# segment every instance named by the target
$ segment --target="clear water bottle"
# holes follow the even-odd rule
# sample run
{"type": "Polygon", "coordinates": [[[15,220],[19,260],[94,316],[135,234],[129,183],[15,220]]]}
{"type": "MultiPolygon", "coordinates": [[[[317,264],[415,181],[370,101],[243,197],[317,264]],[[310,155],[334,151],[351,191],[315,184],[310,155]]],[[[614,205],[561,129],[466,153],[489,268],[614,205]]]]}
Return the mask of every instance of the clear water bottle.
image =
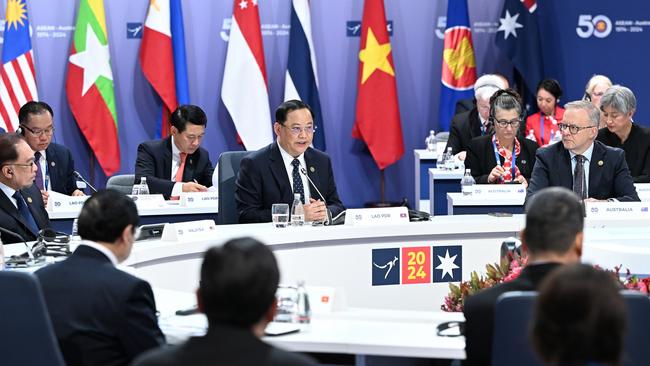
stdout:
{"type": "Polygon", "coordinates": [[[311,316],[311,312],[308,294],[303,281],[299,281],[297,289],[297,312],[296,317],[297,323],[310,323],[311,316]]]}
{"type": "Polygon", "coordinates": [[[439,156],[437,162],[437,168],[440,169],[445,170],[446,168],[446,160],[448,159],[448,155],[446,151],[444,151],[439,154],[439,156]]]}
{"type": "Polygon", "coordinates": [[[139,194],[142,195],[149,195],[150,193],[146,178],[147,177],[141,177],[140,185],[139,190],[139,194]]]}
{"type": "Polygon", "coordinates": [[[434,130],[430,130],[429,136],[425,139],[426,149],[427,151],[431,152],[435,152],[436,150],[437,139],[436,139],[434,130]]]}
{"type": "Polygon", "coordinates": [[[461,187],[463,195],[472,195],[473,191],[473,187],[475,183],[475,180],[471,174],[471,170],[470,169],[466,169],[463,177],[461,181],[461,187]]]}
{"type": "Polygon", "coordinates": [[[527,136],[525,137],[528,139],[535,142],[537,141],[535,136],[534,131],[533,129],[530,129],[527,136]]]}
{"type": "Polygon", "coordinates": [[[291,226],[301,226],[304,224],[305,218],[304,212],[304,208],[302,203],[300,194],[294,194],[294,199],[292,204],[291,213],[291,226]]]}
{"type": "Polygon", "coordinates": [[[77,241],[81,240],[81,239],[78,232],[78,218],[75,218],[72,223],[71,236],[70,240],[73,241],[77,241]]]}
{"type": "Polygon", "coordinates": [[[445,164],[446,170],[447,170],[451,171],[455,169],[455,161],[454,156],[452,152],[452,148],[448,146],[447,150],[446,155],[447,153],[447,159],[445,160],[445,164]]]}
{"type": "Polygon", "coordinates": [[[139,184],[133,184],[132,189],[132,191],[131,195],[139,195],[140,193],[140,189],[141,185],[139,184]]]}

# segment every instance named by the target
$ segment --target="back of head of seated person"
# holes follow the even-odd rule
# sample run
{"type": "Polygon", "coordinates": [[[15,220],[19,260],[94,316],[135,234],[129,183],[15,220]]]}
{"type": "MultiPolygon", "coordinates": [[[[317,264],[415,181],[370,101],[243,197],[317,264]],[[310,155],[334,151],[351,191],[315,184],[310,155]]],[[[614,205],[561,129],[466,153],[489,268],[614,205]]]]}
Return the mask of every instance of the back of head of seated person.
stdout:
{"type": "Polygon", "coordinates": [[[584,264],[576,264],[558,268],[546,278],[541,286],[535,309],[531,332],[534,347],[539,357],[548,365],[620,365],[626,326],[626,305],[619,291],[620,287],[611,274],[584,264]]]}

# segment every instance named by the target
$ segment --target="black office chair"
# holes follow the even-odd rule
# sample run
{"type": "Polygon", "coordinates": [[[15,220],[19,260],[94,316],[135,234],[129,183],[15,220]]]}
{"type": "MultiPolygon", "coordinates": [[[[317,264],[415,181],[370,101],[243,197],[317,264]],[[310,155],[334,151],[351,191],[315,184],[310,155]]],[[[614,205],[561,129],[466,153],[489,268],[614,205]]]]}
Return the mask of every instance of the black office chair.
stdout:
{"type": "Polygon", "coordinates": [[[128,195],[132,194],[132,189],[134,184],[135,176],[134,174],[125,174],[123,175],[115,175],[110,177],[107,182],[106,187],[108,189],[116,190],[128,195]]]}
{"type": "Polygon", "coordinates": [[[538,292],[527,292],[519,291],[517,292],[510,292],[502,294],[497,300],[495,308],[492,354],[492,365],[509,366],[527,365],[528,366],[542,366],[543,364],[537,357],[534,352],[529,337],[529,329],[533,310],[538,292]]]}
{"type": "Polygon", "coordinates": [[[222,153],[219,157],[217,165],[218,173],[218,192],[219,196],[218,205],[218,224],[238,224],[238,219],[237,207],[235,199],[235,192],[237,175],[240,167],[240,163],[243,157],[250,153],[249,151],[231,151],[222,153]]]}
{"type": "Polygon", "coordinates": [[[627,366],[647,364],[650,359],[650,348],[647,343],[650,338],[650,298],[642,293],[631,291],[621,291],[627,307],[627,330],[624,344],[623,365],[627,366]]]}
{"type": "Polygon", "coordinates": [[[0,326],[0,357],[3,365],[9,365],[38,366],[42,365],[59,366],[64,366],[64,361],[57,342],[39,283],[33,275],[28,273],[11,271],[0,271],[0,289],[2,289],[2,299],[0,303],[0,314],[3,314],[0,326]]]}

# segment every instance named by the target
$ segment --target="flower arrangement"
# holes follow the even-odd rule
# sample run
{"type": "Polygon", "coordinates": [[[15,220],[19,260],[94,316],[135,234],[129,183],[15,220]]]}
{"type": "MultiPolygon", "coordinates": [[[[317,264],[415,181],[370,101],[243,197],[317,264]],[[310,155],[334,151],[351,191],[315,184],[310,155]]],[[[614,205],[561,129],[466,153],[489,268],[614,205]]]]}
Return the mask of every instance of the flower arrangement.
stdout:
{"type": "MultiPolygon", "coordinates": [[[[499,283],[511,281],[519,276],[528,259],[525,253],[519,255],[518,251],[509,251],[506,257],[502,258],[501,263],[486,264],[486,275],[480,275],[475,271],[471,273],[469,281],[463,281],[458,285],[449,283],[450,293],[445,297],[444,302],[441,306],[441,310],[447,312],[462,312],[465,298],[483,289],[492,287],[499,283]]],[[[624,276],[621,273],[622,265],[617,266],[612,270],[603,269],[596,265],[595,267],[606,271],[616,278],[623,288],[631,290],[639,291],[646,294],[650,294],[650,277],[642,278],[632,274],[628,268],[624,276]]]]}

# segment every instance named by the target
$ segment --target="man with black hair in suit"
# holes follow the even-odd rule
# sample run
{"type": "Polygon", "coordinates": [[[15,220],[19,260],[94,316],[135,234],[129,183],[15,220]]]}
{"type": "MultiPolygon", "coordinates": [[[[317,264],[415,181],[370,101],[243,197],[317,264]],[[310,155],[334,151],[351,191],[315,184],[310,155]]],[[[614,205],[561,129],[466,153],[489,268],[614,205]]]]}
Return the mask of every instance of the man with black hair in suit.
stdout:
{"type": "Polygon", "coordinates": [[[543,188],[550,186],[561,186],[572,190],[585,201],[603,201],[607,200],[628,201],[640,201],[637,193],[625,159],[625,154],[623,150],[607,146],[600,142],[595,140],[598,133],[598,126],[600,122],[600,111],[588,101],[575,101],[565,105],[565,111],[562,122],[558,124],[558,128],[562,134],[562,142],[553,144],[537,150],[536,155],[536,160],[528,186],[526,200],[543,188]]]}
{"type": "Polygon", "coordinates": [[[164,344],[165,339],[157,323],[155,303],[150,284],[115,267],[129,257],[134,243],[139,218],[135,202],[119,191],[103,190],[92,195],[84,204],[78,218],[78,231],[83,241],[68,259],[42,268],[35,273],[39,280],[57,339],[66,363],[79,366],[128,365],[137,356],[147,350],[164,344]]]}
{"type": "Polygon", "coordinates": [[[161,140],[153,140],[139,144],[135,168],[135,184],[139,183],[142,177],[146,177],[149,188],[151,194],[162,194],[166,199],[179,196],[181,192],[205,192],[212,184],[212,178],[213,168],[209,158],[209,152],[200,146],[205,134],[207,123],[207,116],[200,107],[193,105],[181,105],[171,114],[171,125],[170,136],[161,140]]]}
{"type": "MultiPolygon", "coordinates": [[[[33,184],[36,171],[36,166],[34,162],[34,153],[23,137],[18,133],[0,134],[0,226],[17,234],[25,241],[37,240],[39,231],[50,226],[49,218],[44,206],[42,196],[37,187],[33,184]]],[[[3,243],[13,243],[23,241],[18,238],[3,232],[0,236],[3,243]]]]}
{"type": "Polygon", "coordinates": [[[76,181],[74,163],[70,150],[63,145],[52,142],[55,128],[53,123],[54,113],[51,107],[46,102],[29,101],[20,108],[18,117],[20,125],[19,133],[23,136],[34,152],[37,171],[34,181],[37,187],[41,190],[44,202],[47,203],[48,195],[47,191],[49,190],[72,196],[85,196],[84,192],[77,188],[76,181]]]}
{"type": "Polygon", "coordinates": [[[316,365],[313,361],[307,357],[278,349],[260,340],[266,326],[274,317],[277,309],[277,302],[275,296],[279,281],[279,269],[273,253],[267,246],[252,238],[241,238],[228,241],[222,246],[210,248],[205,254],[200,274],[200,284],[196,293],[199,310],[208,317],[208,330],[205,336],[193,337],[179,346],[150,351],[134,362],[134,366],[178,366],[191,365],[198,366],[207,365],[303,366],[316,365]]]}
{"type": "Polygon", "coordinates": [[[536,291],[545,277],[560,265],[580,262],[582,252],[584,219],[582,205],[577,195],[568,189],[560,187],[551,187],[539,191],[526,206],[526,226],[520,233],[523,250],[528,253],[528,261],[518,278],[478,292],[468,297],[464,303],[466,352],[466,365],[491,365],[495,305],[499,296],[504,293],[514,291],[536,291]]]}
{"type": "Polygon", "coordinates": [[[235,195],[240,223],[271,222],[271,206],[275,203],[283,203],[292,204],[295,192],[301,195],[305,211],[305,221],[326,221],[330,212],[333,218],[345,209],[338,196],[330,159],[328,155],[311,147],[313,136],[316,131],[311,110],[308,105],[298,100],[290,100],[281,104],[276,110],[276,121],[273,126],[277,141],[242,158],[237,178],[235,195]],[[321,199],[318,191],[324,195],[321,199]],[[311,179],[310,183],[307,176],[311,179]]]}

